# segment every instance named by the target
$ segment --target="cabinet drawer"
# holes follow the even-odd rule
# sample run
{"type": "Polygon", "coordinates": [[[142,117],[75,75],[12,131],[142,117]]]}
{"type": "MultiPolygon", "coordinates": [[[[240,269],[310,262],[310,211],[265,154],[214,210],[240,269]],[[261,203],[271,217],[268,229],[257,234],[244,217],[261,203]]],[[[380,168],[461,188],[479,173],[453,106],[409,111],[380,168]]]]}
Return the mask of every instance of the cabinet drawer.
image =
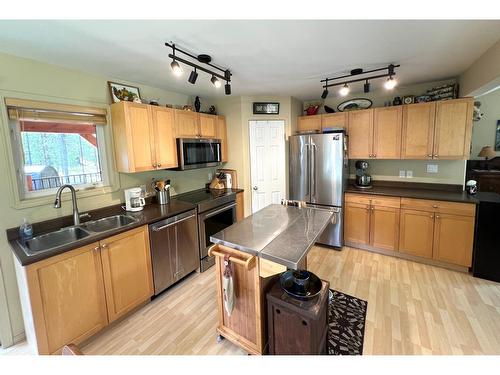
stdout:
{"type": "Polygon", "coordinates": [[[376,196],[372,195],[371,202],[372,206],[379,206],[395,208],[400,208],[400,204],[401,198],[397,197],[390,197],[376,196]]]}
{"type": "Polygon", "coordinates": [[[345,196],[345,200],[346,202],[364,204],[370,205],[371,203],[371,198],[374,196],[366,194],[362,194],[346,193],[345,196]]]}
{"type": "Polygon", "coordinates": [[[454,214],[468,216],[475,216],[475,204],[443,201],[406,198],[401,198],[401,208],[417,210],[429,211],[441,213],[454,214]]]}

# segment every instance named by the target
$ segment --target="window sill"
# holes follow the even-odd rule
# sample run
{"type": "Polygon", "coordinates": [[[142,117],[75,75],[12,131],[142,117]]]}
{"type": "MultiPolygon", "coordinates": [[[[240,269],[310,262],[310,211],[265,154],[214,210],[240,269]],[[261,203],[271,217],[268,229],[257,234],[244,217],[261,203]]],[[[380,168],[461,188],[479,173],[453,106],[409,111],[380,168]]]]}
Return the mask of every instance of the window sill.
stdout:
{"type": "MultiPolygon", "coordinates": [[[[49,205],[53,205],[56,194],[46,195],[47,196],[28,198],[24,199],[13,202],[12,207],[16,209],[24,209],[41,206],[49,205]]],[[[78,199],[90,197],[107,194],[114,192],[119,190],[119,186],[105,186],[92,189],[81,190],[76,193],[78,199]]],[[[71,201],[71,195],[67,192],[62,193],[62,201],[71,201]]]]}

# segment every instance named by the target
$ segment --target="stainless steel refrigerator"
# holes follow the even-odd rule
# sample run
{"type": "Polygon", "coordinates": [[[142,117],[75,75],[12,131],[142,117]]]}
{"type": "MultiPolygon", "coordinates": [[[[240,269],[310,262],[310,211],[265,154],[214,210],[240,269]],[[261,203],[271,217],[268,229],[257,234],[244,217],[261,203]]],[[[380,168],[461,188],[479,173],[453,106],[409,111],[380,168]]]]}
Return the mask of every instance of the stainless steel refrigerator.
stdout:
{"type": "Polygon", "coordinates": [[[334,214],[331,222],[319,238],[318,243],[334,247],[341,247],[343,243],[343,212],[344,192],[347,182],[348,174],[347,141],[344,129],[335,129],[333,133],[323,134],[297,135],[289,137],[289,200],[304,201],[309,206],[332,210],[334,214]]]}

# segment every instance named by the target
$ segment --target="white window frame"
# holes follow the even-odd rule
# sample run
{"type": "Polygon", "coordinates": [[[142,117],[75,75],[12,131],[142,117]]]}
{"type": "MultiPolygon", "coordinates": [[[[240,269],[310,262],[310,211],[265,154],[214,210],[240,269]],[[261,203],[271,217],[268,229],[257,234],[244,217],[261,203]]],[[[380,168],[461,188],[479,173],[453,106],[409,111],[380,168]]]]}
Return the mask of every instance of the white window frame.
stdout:
{"type": "MultiPolygon", "coordinates": [[[[20,193],[25,190],[19,183],[26,183],[23,181],[19,181],[17,170],[21,164],[19,162],[19,148],[20,133],[17,136],[17,141],[13,142],[11,120],[9,120],[5,103],[5,98],[15,96],[21,99],[44,101],[48,99],[35,95],[15,93],[14,96],[12,92],[0,90],[0,123],[1,127],[0,132],[3,136],[0,142],[4,142],[6,162],[8,170],[8,175],[6,177],[10,186],[10,207],[17,209],[22,209],[53,204],[55,193],[57,189],[46,189],[41,195],[35,196],[34,194],[29,197],[25,197],[20,193]]],[[[64,98],[60,98],[56,103],[85,106],[90,106],[106,109],[108,113],[107,118],[107,125],[96,125],[96,135],[98,138],[99,156],[103,178],[102,183],[98,186],[94,186],[83,188],[80,184],[76,190],[78,199],[112,193],[120,190],[120,179],[115,167],[113,148],[113,137],[111,129],[111,121],[109,113],[109,105],[82,101],[68,100],[64,98]]],[[[71,199],[70,194],[66,191],[62,196],[62,201],[67,201],[71,199]]],[[[14,120],[14,126],[19,127],[14,120]]]]}

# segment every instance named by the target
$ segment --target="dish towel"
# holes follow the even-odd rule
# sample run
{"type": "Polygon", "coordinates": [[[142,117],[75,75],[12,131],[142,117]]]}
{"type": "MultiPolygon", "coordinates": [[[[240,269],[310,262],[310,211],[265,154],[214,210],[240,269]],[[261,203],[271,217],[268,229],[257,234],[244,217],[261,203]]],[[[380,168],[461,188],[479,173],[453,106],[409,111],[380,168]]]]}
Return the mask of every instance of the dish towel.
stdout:
{"type": "Polygon", "coordinates": [[[230,317],[234,307],[234,283],[232,273],[232,266],[229,260],[229,255],[225,255],[224,260],[224,267],[225,265],[223,276],[223,291],[224,307],[228,315],[230,317]]]}

